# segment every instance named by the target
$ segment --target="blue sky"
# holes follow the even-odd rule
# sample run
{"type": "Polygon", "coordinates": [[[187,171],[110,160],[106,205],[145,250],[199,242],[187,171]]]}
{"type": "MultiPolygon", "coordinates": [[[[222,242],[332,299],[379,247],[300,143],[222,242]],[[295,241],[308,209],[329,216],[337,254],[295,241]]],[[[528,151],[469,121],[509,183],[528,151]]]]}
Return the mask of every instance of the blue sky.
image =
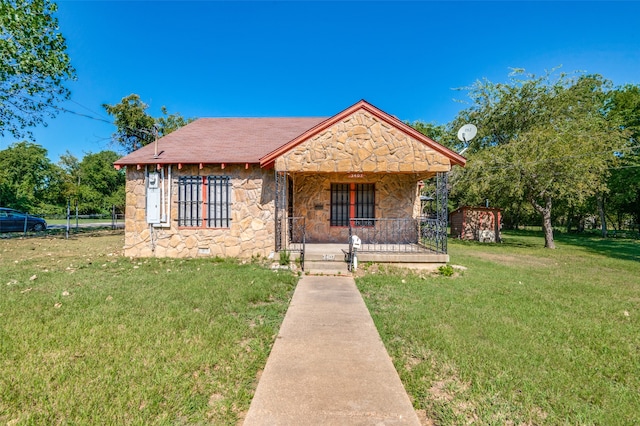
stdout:
{"type": "MultiPolygon", "coordinates": [[[[538,2],[480,1],[341,2],[271,1],[249,2],[96,1],[59,1],[57,15],[78,80],[68,84],[73,96],[62,107],[96,118],[109,120],[101,104],[113,104],[131,93],[139,94],[153,116],[159,116],[162,105],[187,117],[331,116],[362,99],[403,120],[448,123],[464,105],[465,93],[453,90],[483,78],[504,82],[512,66],[538,74],[562,64],[562,71],[582,70],[603,75],[617,85],[640,84],[640,36],[637,31],[640,2],[538,2]]],[[[46,127],[35,128],[35,142],[45,147],[54,163],[67,150],[78,157],[106,149],[118,149],[108,140],[115,127],[103,121],[63,112],[46,127]]],[[[15,140],[0,138],[0,149],[4,149],[15,140]]]]}

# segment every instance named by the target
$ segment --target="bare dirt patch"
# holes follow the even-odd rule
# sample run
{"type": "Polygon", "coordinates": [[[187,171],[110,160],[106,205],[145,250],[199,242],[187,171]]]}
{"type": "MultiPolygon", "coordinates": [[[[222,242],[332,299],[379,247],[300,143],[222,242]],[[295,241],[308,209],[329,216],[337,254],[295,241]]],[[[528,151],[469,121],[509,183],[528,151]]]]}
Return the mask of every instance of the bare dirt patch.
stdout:
{"type": "Polygon", "coordinates": [[[424,426],[435,426],[435,422],[431,419],[428,417],[427,412],[426,410],[415,410],[421,425],[424,426]]]}

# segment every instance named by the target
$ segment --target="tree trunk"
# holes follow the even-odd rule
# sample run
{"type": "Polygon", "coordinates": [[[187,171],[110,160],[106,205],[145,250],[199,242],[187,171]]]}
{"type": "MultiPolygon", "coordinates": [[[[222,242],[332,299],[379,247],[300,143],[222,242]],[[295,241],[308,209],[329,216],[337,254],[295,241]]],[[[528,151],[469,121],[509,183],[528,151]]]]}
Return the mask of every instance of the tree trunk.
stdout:
{"type": "Polygon", "coordinates": [[[551,249],[555,249],[555,243],[553,233],[553,228],[551,222],[551,209],[546,209],[543,213],[543,228],[545,240],[545,247],[551,249]]]}
{"type": "Polygon", "coordinates": [[[535,210],[542,215],[543,222],[542,225],[545,241],[545,248],[556,249],[553,234],[553,229],[551,221],[552,199],[548,196],[544,197],[545,205],[543,206],[537,203],[535,199],[529,198],[535,210]]]}
{"type": "Polygon", "coordinates": [[[604,198],[603,194],[599,194],[596,196],[597,202],[597,206],[601,223],[601,230],[602,236],[604,239],[607,235],[607,230],[605,213],[604,208],[604,198]]]}

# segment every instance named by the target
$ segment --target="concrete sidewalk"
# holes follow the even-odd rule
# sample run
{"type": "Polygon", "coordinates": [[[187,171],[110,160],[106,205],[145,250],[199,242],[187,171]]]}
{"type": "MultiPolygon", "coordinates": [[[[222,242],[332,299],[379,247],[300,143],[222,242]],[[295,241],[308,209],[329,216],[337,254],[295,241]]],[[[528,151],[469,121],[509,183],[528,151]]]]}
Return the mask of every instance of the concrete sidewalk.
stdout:
{"type": "Polygon", "coordinates": [[[244,426],[263,425],[421,425],[382,342],[352,277],[305,276],[299,282],[244,422],[244,426]]]}

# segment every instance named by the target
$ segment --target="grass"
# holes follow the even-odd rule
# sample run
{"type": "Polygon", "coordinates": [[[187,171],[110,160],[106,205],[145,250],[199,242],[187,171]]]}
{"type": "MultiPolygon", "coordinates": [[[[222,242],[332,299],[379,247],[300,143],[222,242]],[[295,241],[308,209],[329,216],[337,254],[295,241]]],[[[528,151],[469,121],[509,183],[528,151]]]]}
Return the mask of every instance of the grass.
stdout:
{"type": "Polygon", "coordinates": [[[122,236],[105,233],[72,239],[46,238],[0,240],[0,424],[237,424],[247,410],[257,382],[257,376],[265,363],[285,312],[296,281],[292,274],[269,270],[256,263],[241,264],[217,259],[178,260],[164,259],[129,259],[121,256],[122,236]]]}
{"type": "MultiPolygon", "coordinates": [[[[121,256],[122,233],[92,232],[67,240],[52,237],[0,239],[0,424],[237,424],[244,417],[297,279],[289,273],[268,271],[259,264],[216,260],[129,259],[121,256]]],[[[469,268],[452,276],[417,274],[396,270],[374,273],[374,268],[357,280],[381,335],[418,412],[437,424],[640,424],[640,250],[640,241],[559,235],[557,251],[543,250],[541,234],[522,231],[506,233],[504,245],[450,241],[451,263],[469,268]]]]}
{"type": "Polygon", "coordinates": [[[451,263],[468,268],[452,277],[409,273],[396,270],[366,274],[357,281],[383,340],[419,413],[439,425],[478,424],[602,424],[611,425],[640,424],[640,258],[640,241],[562,235],[557,238],[558,250],[542,249],[542,234],[522,231],[505,235],[505,243],[497,245],[450,241],[451,263]]]}

